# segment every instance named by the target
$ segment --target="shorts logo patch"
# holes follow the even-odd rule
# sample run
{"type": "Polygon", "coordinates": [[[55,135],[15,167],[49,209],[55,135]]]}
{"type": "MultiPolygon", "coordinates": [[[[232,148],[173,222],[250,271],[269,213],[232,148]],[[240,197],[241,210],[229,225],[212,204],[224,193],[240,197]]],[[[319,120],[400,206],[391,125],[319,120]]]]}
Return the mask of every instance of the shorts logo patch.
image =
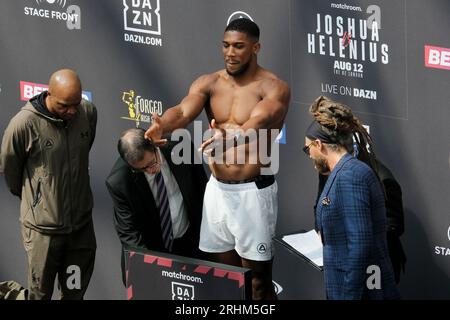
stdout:
{"type": "Polygon", "coordinates": [[[257,251],[261,254],[265,254],[267,251],[267,244],[265,243],[259,243],[257,246],[257,251]]]}

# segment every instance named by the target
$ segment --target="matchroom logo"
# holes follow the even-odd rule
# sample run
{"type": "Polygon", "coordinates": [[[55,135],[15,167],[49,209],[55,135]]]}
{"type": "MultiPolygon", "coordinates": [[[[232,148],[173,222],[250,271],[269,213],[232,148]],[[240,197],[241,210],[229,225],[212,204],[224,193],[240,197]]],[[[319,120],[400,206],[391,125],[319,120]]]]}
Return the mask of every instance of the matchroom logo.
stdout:
{"type": "Polygon", "coordinates": [[[163,106],[162,101],[150,99],[145,98],[137,94],[135,90],[131,89],[122,93],[121,99],[127,110],[127,116],[120,117],[121,119],[133,121],[136,123],[136,127],[139,127],[140,123],[143,122],[148,124],[151,123],[151,116],[154,112],[160,116],[162,115],[163,111],[163,106]]]}
{"type": "Polygon", "coordinates": [[[123,0],[124,31],[124,41],[129,42],[153,46],[162,46],[161,31],[160,0],[123,0]]]}
{"type": "Polygon", "coordinates": [[[429,68],[434,68],[441,69],[450,70],[450,48],[446,48],[427,45],[425,45],[425,66],[429,68]]]}

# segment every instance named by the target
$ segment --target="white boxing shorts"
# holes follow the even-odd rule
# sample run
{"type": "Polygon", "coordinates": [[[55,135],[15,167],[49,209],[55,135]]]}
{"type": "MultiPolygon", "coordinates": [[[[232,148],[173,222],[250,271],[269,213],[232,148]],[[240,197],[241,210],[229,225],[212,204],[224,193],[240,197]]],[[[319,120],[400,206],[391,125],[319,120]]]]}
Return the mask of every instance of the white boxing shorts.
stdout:
{"type": "Polygon", "coordinates": [[[250,182],[224,182],[218,181],[212,174],[205,190],[199,247],[201,251],[212,253],[221,253],[234,250],[243,258],[256,261],[270,261],[274,255],[274,248],[272,239],[275,234],[278,207],[277,194],[278,186],[273,176],[258,176],[250,182]]]}

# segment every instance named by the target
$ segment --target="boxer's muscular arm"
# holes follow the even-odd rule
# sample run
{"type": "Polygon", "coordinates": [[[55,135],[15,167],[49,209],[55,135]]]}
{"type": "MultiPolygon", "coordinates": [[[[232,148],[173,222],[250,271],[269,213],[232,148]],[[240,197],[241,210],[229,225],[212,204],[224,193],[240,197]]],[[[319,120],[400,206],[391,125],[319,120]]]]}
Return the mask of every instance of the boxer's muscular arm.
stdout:
{"type": "Polygon", "coordinates": [[[252,111],[249,119],[241,126],[241,130],[244,132],[249,129],[270,129],[274,128],[284,121],[284,119],[288,110],[290,98],[290,90],[288,86],[285,82],[278,79],[269,79],[262,86],[263,99],[259,102],[252,111]]]}
{"type": "Polygon", "coordinates": [[[177,105],[168,109],[160,118],[155,113],[153,116],[154,121],[145,134],[146,138],[151,138],[155,143],[159,144],[158,142],[166,140],[160,138],[170,133],[177,128],[184,128],[200,114],[209,98],[211,85],[215,78],[215,74],[208,74],[200,77],[192,83],[187,96],[177,105]]]}

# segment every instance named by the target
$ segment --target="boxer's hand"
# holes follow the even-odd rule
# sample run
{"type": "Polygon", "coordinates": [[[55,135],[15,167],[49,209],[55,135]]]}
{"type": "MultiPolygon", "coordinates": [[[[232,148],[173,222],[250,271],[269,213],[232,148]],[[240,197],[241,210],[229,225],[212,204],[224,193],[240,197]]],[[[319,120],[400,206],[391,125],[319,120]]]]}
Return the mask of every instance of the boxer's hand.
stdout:
{"type": "Polygon", "coordinates": [[[214,151],[215,147],[214,142],[222,140],[225,138],[225,130],[222,129],[217,127],[215,119],[212,119],[211,121],[210,128],[211,132],[212,130],[212,137],[208,139],[203,142],[198,150],[199,152],[203,152],[205,155],[210,156],[213,154],[210,154],[214,151]],[[206,147],[210,146],[210,148],[206,147]]]}
{"type": "Polygon", "coordinates": [[[152,113],[152,117],[153,121],[149,128],[145,133],[145,138],[149,139],[155,146],[161,146],[167,143],[167,139],[162,139],[163,132],[162,121],[160,117],[155,113],[152,113]]]}

